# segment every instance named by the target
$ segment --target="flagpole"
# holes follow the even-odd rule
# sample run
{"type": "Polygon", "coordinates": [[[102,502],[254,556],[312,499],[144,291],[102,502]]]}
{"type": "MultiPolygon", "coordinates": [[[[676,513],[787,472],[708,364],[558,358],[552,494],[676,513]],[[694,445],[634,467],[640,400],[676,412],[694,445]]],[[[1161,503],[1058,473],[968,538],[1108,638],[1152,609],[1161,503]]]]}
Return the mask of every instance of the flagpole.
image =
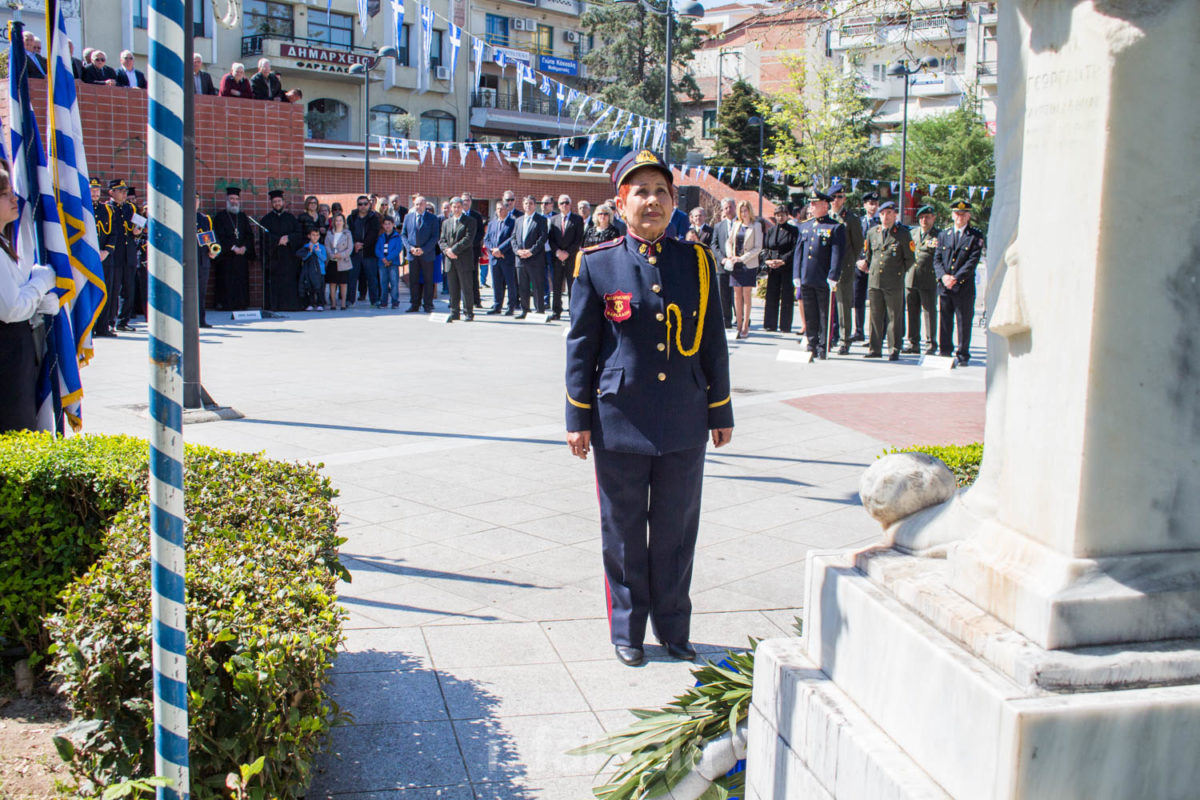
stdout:
{"type": "Polygon", "coordinates": [[[152,592],[152,648],[156,775],[171,779],[171,786],[158,788],[158,800],[186,800],[189,796],[185,582],[182,407],[183,383],[182,369],[183,331],[181,316],[184,287],[183,261],[185,214],[183,191],[184,76],[185,22],[183,0],[150,0],[149,41],[148,212],[149,324],[151,447],[150,469],[152,592]]]}

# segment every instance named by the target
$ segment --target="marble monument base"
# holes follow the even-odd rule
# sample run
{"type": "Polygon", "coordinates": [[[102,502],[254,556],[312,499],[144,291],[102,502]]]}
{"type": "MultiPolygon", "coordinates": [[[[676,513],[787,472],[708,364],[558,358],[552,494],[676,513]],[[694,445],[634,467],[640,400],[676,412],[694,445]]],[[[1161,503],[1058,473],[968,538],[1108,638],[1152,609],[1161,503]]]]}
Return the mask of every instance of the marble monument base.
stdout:
{"type": "Polygon", "coordinates": [[[953,798],[960,800],[1104,800],[1196,797],[1200,783],[1200,762],[1193,756],[1200,724],[1200,641],[1188,640],[1056,650],[1043,649],[950,589],[947,561],[908,555],[892,549],[873,548],[856,553],[812,554],[809,560],[804,638],[765,641],[759,645],[750,722],[747,793],[751,800],[953,798]]]}

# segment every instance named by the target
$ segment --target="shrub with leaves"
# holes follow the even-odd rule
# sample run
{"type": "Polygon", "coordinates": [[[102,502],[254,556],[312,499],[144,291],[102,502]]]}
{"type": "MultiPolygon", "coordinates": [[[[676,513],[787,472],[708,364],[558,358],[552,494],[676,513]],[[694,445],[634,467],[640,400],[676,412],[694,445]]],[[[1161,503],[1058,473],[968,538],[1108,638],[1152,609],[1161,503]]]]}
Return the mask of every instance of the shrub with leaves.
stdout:
{"type": "MultiPolygon", "coordinates": [[[[754,651],[726,653],[724,665],[708,663],[692,671],[698,685],[688,690],[662,709],[632,711],[639,720],[627,728],[569,752],[579,755],[601,753],[614,757],[625,756],[613,777],[604,785],[593,789],[594,795],[603,800],[640,800],[664,796],[698,764],[706,744],[733,730],[747,718],[752,696],[754,651]]],[[[744,790],[744,771],[718,778],[703,796],[701,800],[723,800],[744,790]]],[[[751,648],[758,643],[752,639],[751,648]]]]}
{"type": "Polygon", "coordinates": [[[945,463],[955,476],[959,489],[969,486],[976,480],[983,455],[983,443],[973,443],[966,445],[949,445],[943,446],[929,445],[887,450],[884,454],[907,452],[920,452],[936,457],[945,463]]]}
{"type": "MultiPolygon", "coordinates": [[[[189,447],[186,452],[188,681],[191,793],[196,799],[227,797],[229,774],[239,774],[239,795],[248,798],[301,797],[310,779],[312,761],[340,713],[324,689],[325,677],[342,637],[343,614],[335,601],[336,580],[345,573],[338,561],[334,489],[314,468],[205,448],[189,447]]],[[[86,792],[108,784],[153,775],[152,677],[150,623],[149,503],[144,494],[118,515],[104,538],[101,558],[63,593],[60,612],[47,623],[53,642],[53,668],[70,702],[75,719],[56,743],[86,792]]]]}
{"type": "Polygon", "coordinates": [[[42,620],[53,610],[57,595],[96,560],[101,550],[103,536],[113,517],[145,487],[148,449],[145,442],[131,437],[83,437],[57,438],[47,433],[22,432],[0,435],[0,649],[21,645],[37,658],[49,644],[42,620]]]}

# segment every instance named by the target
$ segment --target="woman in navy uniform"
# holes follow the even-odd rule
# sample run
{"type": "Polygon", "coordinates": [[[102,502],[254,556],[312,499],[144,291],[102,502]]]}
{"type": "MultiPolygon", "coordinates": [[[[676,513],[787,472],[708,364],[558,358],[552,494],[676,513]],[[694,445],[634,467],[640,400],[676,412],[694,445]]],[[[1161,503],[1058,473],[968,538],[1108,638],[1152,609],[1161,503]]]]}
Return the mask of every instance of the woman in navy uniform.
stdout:
{"type": "Polygon", "coordinates": [[[704,459],[708,438],[719,448],[731,440],[733,423],[727,349],[713,259],[706,247],[665,236],[676,198],[670,171],[654,153],[644,150],[628,154],[614,170],[618,209],[629,228],[626,236],[584,250],[577,256],[567,349],[566,402],[567,441],[572,454],[584,459],[594,445],[611,639],[620,662],[634,667],[642,662],[647,619],[672,658],[687,660],[696,658],[690,643],[690,581],[699,522],[704,459]]]}

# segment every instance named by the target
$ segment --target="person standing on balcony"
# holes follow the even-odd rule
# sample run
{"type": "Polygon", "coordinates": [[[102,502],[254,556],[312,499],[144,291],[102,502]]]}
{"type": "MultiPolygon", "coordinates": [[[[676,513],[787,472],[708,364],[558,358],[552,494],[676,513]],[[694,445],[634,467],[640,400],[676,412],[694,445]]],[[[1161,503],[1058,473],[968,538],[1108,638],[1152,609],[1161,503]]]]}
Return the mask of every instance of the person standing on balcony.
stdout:
{"type": "Polygon", "coordinates": [[[133,53],[127,49],[120,54],[121,64],[121,69],[117,71],[116,85],[126,87],[142,89],[147,89],[147,79],[143,72],[135,68],[135,59],[133,53]]]}
{"type": "Polygon", "coordinates": [[[198,53],[193,55],[193,86],[195,94],[212,95],[218,94],[213,83],[211,75],[203,69],[204,64],[202,56],[198,53]]]}
{"type": "Polygon", "coordinates": [[[84,83],[95,84],[103,84],[115,86],[117,82],[117,72],[105,62],[108,60],[104,51],[96,50],[92,52],[91,64],[84,68],[83,77],[84,83]]]}
{"type": "Polygon", "coordinates": [[[245,66],[239,62],[234,62],[231,66],[231,71],[222,77],[219,94],[223,97],[251,98],[253,93],[249,81],[245,76],[245,66]]]}
{"type": "Polygon", "coordinates": [[[258,72],[249,80],[253,96],[256,100],[278,101],[283,99],[284,93],[278,75],[272,72],[271,65],[267,58],[260,58],[258,62],[258,72]]]}

